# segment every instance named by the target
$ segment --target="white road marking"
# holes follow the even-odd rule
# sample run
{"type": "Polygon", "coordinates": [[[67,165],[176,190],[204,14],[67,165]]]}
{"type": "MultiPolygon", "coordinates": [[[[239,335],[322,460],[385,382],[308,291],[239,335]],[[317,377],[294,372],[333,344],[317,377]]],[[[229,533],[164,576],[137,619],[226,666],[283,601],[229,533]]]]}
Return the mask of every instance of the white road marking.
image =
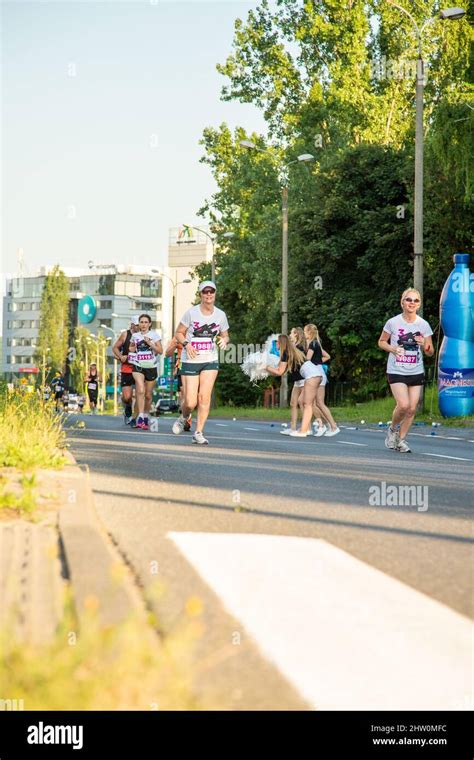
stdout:
{"type": "Polygon", "coordinates": [[[227,427],[228,427],[228,424],[218,423],[216,423],[216,426],[227,427]]]}
{"type": "Polygon", "coordinates": [[[353,442],[342,441],[338,440],[340,441],[335,441],[335,443],[340,444],[350,445],[367,447],[368,445],[369,444],[365,444],[353,442]]]}
{"type": "Polygon", "coordinates": [[[472,625],[468,619],[435,600],[355,558],[338,548],[320,539],[272,535],[172,532],[168,535],[209,586],[217,593],[228,612],[239,620],[258,645],[263,653],[298,690],[313,707],[320,710],[456,710],[471,692],[472,676],[472,625]]]}
{"type": "Polygon", "coordinates": [[[259,429],[250,427],[244,427],[244,430],[255,431],[259,432],[259,429]]]}
{"type": "Polygon", "coordinates": [[[430,453],[424,452],[420,452],[423,454],[421,455],[432,456],[441,458],[445,458],[453,460],[464,461],[468,462],[473,460],[466,458],[457,457],[453,456],[445,455],[430,453]]]}

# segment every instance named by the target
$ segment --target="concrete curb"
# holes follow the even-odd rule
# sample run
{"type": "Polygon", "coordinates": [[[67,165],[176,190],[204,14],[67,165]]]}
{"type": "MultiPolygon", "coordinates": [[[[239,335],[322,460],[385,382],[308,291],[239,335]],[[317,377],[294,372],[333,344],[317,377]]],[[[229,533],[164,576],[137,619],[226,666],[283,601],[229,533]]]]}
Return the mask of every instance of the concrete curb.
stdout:
{"type": "Polygon", "coordinates": [[[92,491],[89,480],[89,472],[81,469],[70,452],[65,452],[69,462],[61,473],[62,504],[58,516],[58,525],[76,611],[80,624],[84,624],[92,612],[96,609],[99,623],[104,626],[116,625],[137,614],[145,618],[145,608],[137,588],[132,580],[130,572],[101,525],[95,511],[92,491]]]}

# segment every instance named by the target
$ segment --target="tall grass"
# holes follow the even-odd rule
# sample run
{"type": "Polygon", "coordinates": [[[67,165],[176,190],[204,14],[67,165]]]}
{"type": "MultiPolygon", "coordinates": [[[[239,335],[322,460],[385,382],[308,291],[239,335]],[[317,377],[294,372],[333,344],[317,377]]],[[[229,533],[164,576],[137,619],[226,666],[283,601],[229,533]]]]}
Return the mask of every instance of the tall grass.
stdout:
{"type": "Polygon", "coordinates": [[[29,471],[38,468],[57,468],[62,466],[66,460],[61,452],[65,445],[65,434],[61,426],[61,416],[55,413],[53,405],[49,403],[45,403],[35,394],[24,394],[18,391],[10,392],[3,390],[0,394],[0,467],[14,467],[24,471],[29,471]]]}

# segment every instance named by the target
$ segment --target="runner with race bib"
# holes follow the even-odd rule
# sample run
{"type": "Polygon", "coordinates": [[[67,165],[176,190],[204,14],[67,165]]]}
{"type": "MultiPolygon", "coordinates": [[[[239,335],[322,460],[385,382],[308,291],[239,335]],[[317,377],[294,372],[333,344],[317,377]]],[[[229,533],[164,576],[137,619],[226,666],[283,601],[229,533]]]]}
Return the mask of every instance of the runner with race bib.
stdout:
{"type": "Polygon", "coordinates": [[[421,304],[421,295],[416,289],[406,289],[401,297],[402,313],[388,320],[385,325],[378,341],[378,347],[389,353],[387,364],[387,379],[396,404],[385,441],[385,447],[409,454],[411,450],[405,439],[413,422],[424,381],[423,351],[427,356],[432,356],[434,352],[431,327],[426,321],[417,315],[417,311],[421,304]]]}
{"type": "Polygon", "coordinates": [[[226,314],[215,306],[216,286],[214,282],[208,280],[200,284],[201,303],[190,308],[182,317],[175,336],[179,344],[183,346],[181,361],[181,376],[186,378],[184,388],[184,400],[181,415],[172,427],[173,433],[177,435],[183,432],[186,421],[197,405],[197,415],[196,430],[191,441],[196,444],[209,444],[203,433],[203,429],[209,413],[212,391],[219,371],[218,348],[225,348],[229,341],[228,330],[229,326],[226,314]]]}
{"type": "Polygon", "coordinates": [[[139,332],[134,333],[131,337],[128,354],[128,362],[133,366],[133,376],[135,383],[136,402],[137,412],[136,428],[149,430],[149,415],[152,399],[152,394],[157,378],[157,355],[162,353],[161,336],[155,331],[151,329],[151,318],[146,313],[139,316],[139,332]]]}

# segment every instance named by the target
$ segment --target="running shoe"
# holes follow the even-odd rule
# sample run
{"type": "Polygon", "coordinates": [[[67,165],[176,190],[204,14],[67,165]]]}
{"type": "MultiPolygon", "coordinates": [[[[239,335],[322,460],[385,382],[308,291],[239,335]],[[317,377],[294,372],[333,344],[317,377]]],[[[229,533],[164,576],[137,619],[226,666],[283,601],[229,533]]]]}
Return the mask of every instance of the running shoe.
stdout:
{"type": "Polygon", "coordinates": [[[393,430],[389,425],[384,443],[386,448],[391,449],[397,449],[400,439],[398,430],[393,430]]]}
{"type": "Polygon", "coordinates": [[[192,414],[190,414],[186,419],[184,422],[183,430],[186,432],[187,432],[191,431],[192,421],[192,414]]]}
{"type": "Polygon", "coordinates": [[[340,430],[337,426],[334,430],[330,429],[328,430],[324,433],[324,437],[332,437],[340,433],[340,430]]]}
{"type": "Polygon", "coordinates": [[[142,429],[145,423],[143,418],[140,415],[137,419],[136,423],[136,427],[140,429],[142,429]]]}
{"type": "Polygon", "coordinates": [[[141,427],[141,429],[145,430],[149,430],[149,421],[147,417],[146,416],[143,420],[141,427]]]}
{"type": "Polygon", "coordinates": [[[320,426],[319,426],[318,422],[314,421],[312,424],[312,427],[313,435],[316,435],[317,432],[320,426]]]}
{"type": "Polygon", "coordinates": [[[292,431],[292,429],[290,428],[286,428],[282,430],[280,430],[280,434],[285,435],[291,435],[292,431]]]}
{"type": "Polygon", "coordinates": [[[207,439],[203,436],[202,432],[198,431],[196,431],[193,436],[192,439],[192,443],[203,445],[209,443],[207,439]]]}
{"type": "Polygon", "coordinates": [[[129,424],[131,428],[136,428],[137,426],[137,421],[136,419],[132,417],[130,420],[129,424]]]}
{"type": "Polygon", "coordinates": [[[298,430],[293,430],[290,432],[290,436],[295,437],[306,437],[310,434],[308,432],[304,433],[303,433],[298,430]]]}
{"type": "Polygon", "coordinates": [[[398,445],[396,446],[396,450],[401,453],[412,453],[410,448],[406,442],[405,439],[399,439],[398,445]]]}
{"type": "Polygon", "coordinates": [[[326,435],[328,431],[328,428],[324,425],[320,426],[319,426],[315,432],[312,434],[316,437],[320,437],[326,435]]]}
{"type": "Polygon", "coordinates": [[[184,431],[185,421],[184,417],[181,414],[180,416],[174,423],[172,427],[172,430],[173,434],[178,435],[182,433],[184,431]]]}

